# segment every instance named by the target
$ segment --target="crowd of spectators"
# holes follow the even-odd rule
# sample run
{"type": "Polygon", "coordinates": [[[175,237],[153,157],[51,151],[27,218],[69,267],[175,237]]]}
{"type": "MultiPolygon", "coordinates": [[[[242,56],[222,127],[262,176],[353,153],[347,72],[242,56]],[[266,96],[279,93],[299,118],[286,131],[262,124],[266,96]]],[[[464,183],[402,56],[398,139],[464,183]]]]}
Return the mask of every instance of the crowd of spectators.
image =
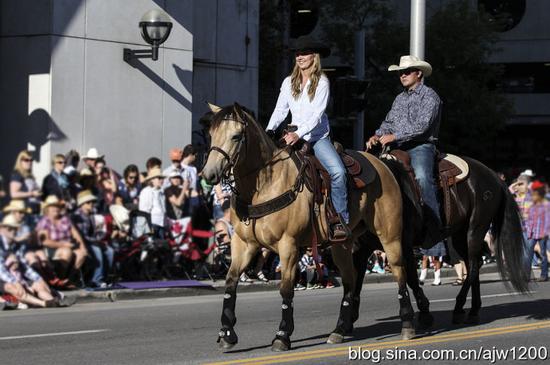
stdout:
{"type": "MultiPolygon", "coordinates": [[[[74,151],[53,156],[51,172],[38,182],[33,175],[33,153],[25,150],[18,154],[10,177],[4,183],[0,177],[0,199],[4,202],[0,224],[0,307],[16,301],[21,306],[45,307],[70,305],[71,301],[60,291],[84,287],[101,290],[120,280],[184,277],[200,279],[223,277],[230,265],[230,242],[233,231],[230,220],[230,202],[232,186],[222,183],[212,187],[202,180],[195,166],[197,151],[191,144],[182,148],[172,148],[169,153],[171,164],[163,170],[161,158],[152,157],[147,160],[143,172],[134,164],[127,165],[121,174],[109,167],[106,158],[91,147],[83,157],[74,151]],[[146,265],[147,257],[153,257],[155,252],[163,255],[156,258],[146,265]]],[[[550,227],[550,216],[547,184],[535,179],[532,171],[526,170],[508,187],[516,200],[522,216],[528,255],[528,269],[541,266],[541,280],[548,280],[548,256],[547,243],[550,227]]],[[[333,268],[329,252],[319,252],[314,255],[312,249],[303,249],[301,255],[296,290],[333,287],[333,268]]],[[[267,281],[281,277],[279,259],[268,250],[262,250],[240,278],[240,282],[267,281]]],[[[422,264],[422,282],[430,265],[438,272],[442,265],[454,264],[458,275],[455,285],[460,285],[466,277],[464,262],[450,259],[446,252],[440,255],[423,257],[422,264]]],[[[382,274],[391,271],[382,251],[375,251],[371,257],[368,273],[382,274]]],[[[490,258],[491,238],[489,234],[487,238],[490,258]]],[[[441,284],[440,278],[436,276],[435,286],[441,284]]]]}
{"type": "MultiPolygon", "coordinates": [[[[133,164],[126,166],[121,174],[108,166],[106,158],[95,148],[90,148],[84,156],[73,150],[64,155],[56,154],[51,161],[52,170],[39,182],[33,173],[34,152],[23,150],[17,156],[11,176],[4,180],[0,177],[0,200],[4,202],[0,219],[0,305],[13,302],[39,307],[45,307],[70,304],[60,291],[84,287],[98,290],[109,287],[113,282],[130,278],[151,279],[139,264],[146,260],[148,250],[159,250],[158,244],[162,243],[169,248],[165,252],[172,264],[181,266],[179,274],[198,277],[193,265],[188,266],[178,261],[189,260],[204,261],[209,253],[220,250],[208,233],[213,223],[210,203],[210,187],[201,182],[194,164],[198,152],[191,144],[182,148],[173,148],[169,154],[171,165],[162,171],[162,161],[156,157],[148,158],[143,171],[133,164]],[[195,240],[192,225],[201,226],[203,235],[195,240]],[[202,221],[194,222],[194,216],[202,216],[202,221]]],[[[218,187],[212,193],[218,206],[228,200],[229,194],[218,187]]],[[[167,262],[150,261],[155,265],[161,266],[167,262]]],[[[211,276],[210,270],[205,270],[207,276],[211,276]]],[[[162,273],[163,267],[156,267],[162,273]]]]}

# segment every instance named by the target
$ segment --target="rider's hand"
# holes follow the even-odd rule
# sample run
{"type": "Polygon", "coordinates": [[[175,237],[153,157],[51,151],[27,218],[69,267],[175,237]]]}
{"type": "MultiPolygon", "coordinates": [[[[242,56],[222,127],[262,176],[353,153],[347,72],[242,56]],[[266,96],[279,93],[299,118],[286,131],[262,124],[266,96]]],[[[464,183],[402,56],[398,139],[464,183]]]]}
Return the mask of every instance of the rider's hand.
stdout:
{"type": "Polygon", "coordinates": [[[299,136],[295,133],[293,132],[289,132],[291,133],[287,133],[283,138],[285,141],[287,145],[293,145],[299,140],[299,136]]]}
{"type": "Polygon", "coordinates": [[[378,144],[379,140],[379,136],[375,135],[371,137],[370,137],[366,145],[366,149],[367,151],[371,149],[374,146],[378,144]]]}
{"type": "Polygon", "coordinates": [[[379,138],[380,143],[384,146],[393,142],[396,141],[396,138],[394,134],[386,134],[379,138]]]}

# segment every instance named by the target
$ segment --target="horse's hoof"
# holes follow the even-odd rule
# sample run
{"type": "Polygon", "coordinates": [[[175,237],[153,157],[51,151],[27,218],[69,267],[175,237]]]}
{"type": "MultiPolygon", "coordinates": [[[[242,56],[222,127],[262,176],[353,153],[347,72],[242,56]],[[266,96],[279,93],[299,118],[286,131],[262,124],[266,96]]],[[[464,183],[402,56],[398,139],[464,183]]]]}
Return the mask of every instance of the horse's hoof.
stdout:
{"type": "Polygon", "coordinates": [[[238,342],[238,338],[233,328],[222,328],[219,333],[217,342],[219,343],[219,347],[224,350],[227,350],[233,348],[238,342]]]}
{"type": "Polygon", "coordinates": [[[401,334],[401,339],[404,340],[409,340],[414,338],[416,334],[414,328],[403,328],[401,334]]]}
{"type": "Polygon", "coordinates": [[[465,320],[464,323],[470,325],[476,325],[480,323],[480,317],[477,313],[476,315],[468,315],[465,320]]]}
{"type": "Polygon", "coordinates": [[[280,338],[276,338],[275,340],[274,338],[272,345],[271,350],[275,352],[282,352],[290,350],[290,343],[288,343],[280,338]]]}
{"type": "Polygon", "coordinates": [[[333,332],[333,334],[332,332],[327,340],[328,345],[329,344],[339,344],[344,342],[344,336],[341,334],[333,332]]]}
{"type": "Polygon", "coordinates": [[[434,318],[432,314],[428,312],[420,312],[418,316],[418,324],[420,329],[424,330],[428,329],[432,327],[434,322],[434,318]]]}
{"type": "Polygon", "coordinates": [[[453,324],[462,324],[464,323],[465,313],[461,312],[461,313],[454,312],[453,314],[452,321],[453,324]]]}
{"type": "Polygon", "coordinates": [[[219,347],[223,350],[228,350],[232,348],[236,345],[236,341],[235,343],[231,343],[227,341],[223,338],[220,338],[219,343],[219,347]]]}

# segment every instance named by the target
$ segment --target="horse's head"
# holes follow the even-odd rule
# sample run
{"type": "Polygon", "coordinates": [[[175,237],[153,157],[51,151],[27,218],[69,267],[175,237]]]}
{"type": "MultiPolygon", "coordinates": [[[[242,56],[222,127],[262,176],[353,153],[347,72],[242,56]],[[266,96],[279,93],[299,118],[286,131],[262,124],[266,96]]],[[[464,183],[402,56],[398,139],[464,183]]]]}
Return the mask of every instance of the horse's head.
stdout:
{"type": "Polygon", "coordinates": [[[209,127],[209,132],[211,139],[211,145],[207,160],[202,170],[202,175],[210,184],[217,184],[223,177],[227,177],[237,162],[241,153],[241,149],[246,142],[246,128],[248,124],[247,119],[244,115],[241,107],[237,104],[221,108],[213,104],[209,104],[210,108],[214,114],[209,127]]]}

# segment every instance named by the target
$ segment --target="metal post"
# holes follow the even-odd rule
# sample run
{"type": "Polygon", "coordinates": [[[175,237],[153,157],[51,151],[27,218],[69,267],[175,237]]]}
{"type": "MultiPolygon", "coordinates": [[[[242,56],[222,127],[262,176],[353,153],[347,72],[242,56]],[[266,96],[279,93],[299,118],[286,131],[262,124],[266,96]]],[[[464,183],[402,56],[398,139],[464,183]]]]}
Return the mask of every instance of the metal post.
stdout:
{"type": "Polygon", "coordinates": [[[410,32],[410,54],[417,57],[422,60],[424,60],[425,50],[425,20],[426,4],[426,0],[411,0],[411,9],[410,32]]]}
{"type": "MultiPolygon", "coordinates": [[[[355,76],[359,79],[364,79],[365,75],[365,37],[366,33],[365,30],[361,30],[356,33],[355,38],[355,61],[354,66],[355,76]]],[[[357,150],[364,150],[364,112],[360,110],[357,115],[354,127],[354,148],[357,150]]]]}

